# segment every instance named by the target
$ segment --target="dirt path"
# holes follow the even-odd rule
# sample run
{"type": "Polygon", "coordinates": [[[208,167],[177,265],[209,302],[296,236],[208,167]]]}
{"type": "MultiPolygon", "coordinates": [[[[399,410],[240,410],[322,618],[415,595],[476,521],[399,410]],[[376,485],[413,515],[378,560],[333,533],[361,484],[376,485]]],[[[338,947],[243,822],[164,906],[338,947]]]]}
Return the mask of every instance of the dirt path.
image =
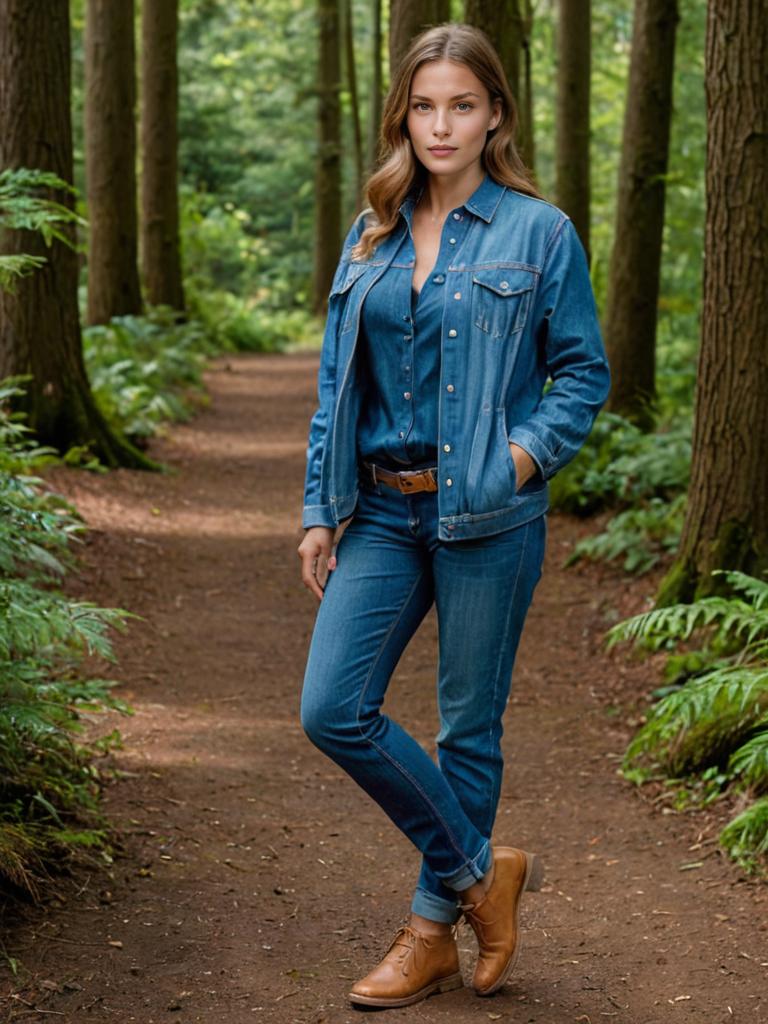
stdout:
{"type": "MultiPolygon", "coordinates": [[[[212,406],[153,445],[150,452],[178,469],[172,476],[122,471],[101,477],[57,469],[47,476],[76,502],[91,528],[84,573],[68,590],[144,615],[116,645],[122,691],[138,713],[118,722],[126,742],[117,760],[130,775],[109,789],[107,806],[125,834],[125,850],[108,875],[81,877],[60,903],[29,912],[5,934],[6,947],[31,972],[17,999],[0,999],[6,1019],[126,1022],[340,1024],[362,1018],[345,1003],[348,986],[373,966],[406,913],[419,855],[366,796],[305,738],[298,722],[299,690],[315,604],[298,580],[296,553],[306,428],[314,404],[314,356],[220,358],[207,374],[212,406]]],[[[662,814],[616,774],[616,764],[630,734],[636,699],[650,689],[651,668],[600,654],[599,637],[611,619],[640,609],[649,583],[629,584],[605,569],[561,570],[560,564],[583,525],[551,514],[547,563],[524,634],[505,726],[506,772],[495,839],[542,852],[547,874],[544,891],[523,899],[524,949],[512,980],[499,995],[483,1001],[466,988],[385,1015],[387,1020],[474,1022],[492,1020],[537,1024],[652,1024],[670,1021],[762,1023],[768,1020],[768,893],[764,885],[745,882],[717,850],[715,815],[662,814]]],[[[436,721],[434,698],[435,621],[431,613],[398,668],[386,706],[431,750],[436,721]]],[[[471,931],[466,927],[460,942],[467,981],[473,964],[471,931]]],[[[3,993],[12,991],[10,974],[2,974],[3,993]]]]}

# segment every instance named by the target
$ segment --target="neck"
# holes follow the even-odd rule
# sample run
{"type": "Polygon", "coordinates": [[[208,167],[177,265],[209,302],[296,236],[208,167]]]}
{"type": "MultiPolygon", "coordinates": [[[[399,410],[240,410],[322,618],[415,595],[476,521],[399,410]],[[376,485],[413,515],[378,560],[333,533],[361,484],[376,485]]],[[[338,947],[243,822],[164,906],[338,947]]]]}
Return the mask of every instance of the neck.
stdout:
{"type": "Polygon", "coordinates": [[[419,206],[420,205],[433,221],[442,221],[452,209],[462,205],[470,197],[483,181],[485,174],[480,163],[455,176],[429,175],[419,206]]]}

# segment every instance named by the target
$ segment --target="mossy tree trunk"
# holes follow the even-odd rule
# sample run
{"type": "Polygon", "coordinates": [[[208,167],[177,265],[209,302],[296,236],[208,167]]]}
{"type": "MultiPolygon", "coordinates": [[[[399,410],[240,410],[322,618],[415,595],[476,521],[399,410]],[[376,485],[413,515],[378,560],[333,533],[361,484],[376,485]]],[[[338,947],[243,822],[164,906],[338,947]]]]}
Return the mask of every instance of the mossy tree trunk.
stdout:
{"type": "MultiPolygon", "coordinates": [[[[107,465],[157,468],[155,463],[113,432],[93,400],[83,360],[77,296],[79,260],[73,248],[57,240],[48,249],[39,234],[26,231],[7,231],[2,240],[4,253],[26,253],[46,258],[45,266],[20,281],[12,294],[0,292],[0,376],[31,374],[25,396],[13,404],[27,413],[27,422],[41,442],[65,453],[71,446],[86,446],[107,465]]],[[[73,182],[72,132],[70,106],[70,30],[68,0],[0,0],[0,167],[48,170],[67,182],[73,182]]],[[[73,197],[68,193],[54,193],[49,197],[72,209],[73,197]]]]}
{"type": "Polygon", "coordinates": [[[654,422],[656,329],[665,197],[665,180],[668,158],[676,29],[678,18],[677,0],[636,0],[628,93],[626,102],[613,251],[610,263],[604,329],[606,347],[612,373],[612,388],[606,407],[635,421],[643,429],[650,430],[654,422]]]}
{"type": "Polygon", "coordinates": [[[141,313],[142,306],[138,268],[138,243],[136,173],[134,0],[88,0],[85,37],[85,144],[88,217],[89,222],[87,323],[105,324],[114,316],[141,313]]]}
{"type": "Polygon", "coordinates": [[[590,250],[590,136],[591,0],[559,0],[558,9],[557,40],[558,65],[557,69],[556,134],[556,194],[558,204],[571,218],[588,255],[590,250]]]}
{"type": "Polygon", "coordinates": [[[677,560],[661,585],[658,604],[685,601],[718,590],[718,578],[711,575],[714,569],[738,569],[758,576],[768,570],[768,362],[765,348],[768,335],[768,25],[764,0],[723,0],[708,7],[705,80],[707,109],[706,218],[701,347],[698,368],[691,479],[686,517],[677,560]]]}

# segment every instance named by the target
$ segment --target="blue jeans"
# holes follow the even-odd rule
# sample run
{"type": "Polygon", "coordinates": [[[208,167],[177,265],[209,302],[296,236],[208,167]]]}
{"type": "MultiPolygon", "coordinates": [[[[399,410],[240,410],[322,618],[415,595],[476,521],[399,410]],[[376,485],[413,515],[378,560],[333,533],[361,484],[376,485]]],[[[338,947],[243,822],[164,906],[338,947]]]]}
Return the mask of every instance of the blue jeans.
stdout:
{"type": "Polygon", "coordinates": [[[527,610],[540,577],[546,541],[546,513],[522,525],[491,536],[451,542],[439,541],[437,492],[405,494],[380,483],[361,487],[357,510],[336,547],[337,568],[331,572],[318,611],[308,656],[301,701],[301,723],[308,737],[368,793],[422,853],[421,872],[410,909],[432,920],[453,923],[459,916],[457,892],[480,880],[492,863],[490,839],[500,793],[503,765],[500,744],[514,661],[527,610]],[[440,638],[437,681],[440,728],[436,739],[438,763],[396,721],[380,712],[389,680],[403,651],[434,601],[440,638]]]}

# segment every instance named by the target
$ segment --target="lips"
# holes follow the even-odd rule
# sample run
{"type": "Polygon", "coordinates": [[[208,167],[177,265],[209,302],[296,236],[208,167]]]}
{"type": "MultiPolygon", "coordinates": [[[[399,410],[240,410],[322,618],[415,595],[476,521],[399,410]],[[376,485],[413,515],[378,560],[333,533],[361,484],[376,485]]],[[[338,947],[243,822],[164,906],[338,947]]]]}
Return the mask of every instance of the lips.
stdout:
{"type": "Polygon", "coordinates": [[[444,146],[434,146],[429,148],[429,152],[452,152],[456,150],[456,147],[444,146]]]}

